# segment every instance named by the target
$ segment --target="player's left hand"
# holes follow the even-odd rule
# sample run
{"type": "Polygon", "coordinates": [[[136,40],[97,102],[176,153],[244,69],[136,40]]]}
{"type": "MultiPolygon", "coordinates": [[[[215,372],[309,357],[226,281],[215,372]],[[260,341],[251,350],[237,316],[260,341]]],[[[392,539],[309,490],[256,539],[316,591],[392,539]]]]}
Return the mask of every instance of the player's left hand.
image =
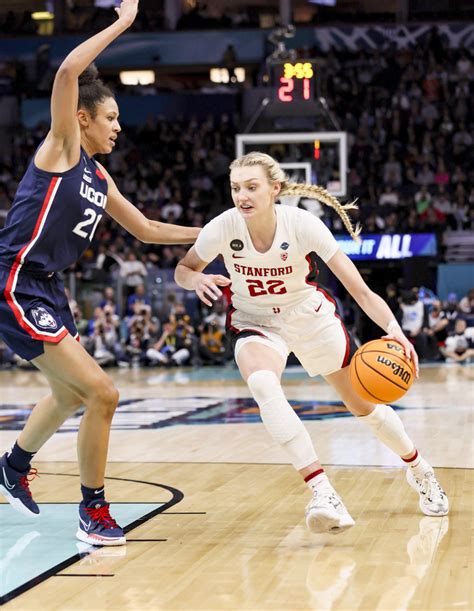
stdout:
{"type": "Polygon", "coordinates": [[[403,346],[405,354],[412,361],[414,365],[416,377],[419,378],[419,363],[418,356],[412,343],[408,339],[405,335],[400,327],[395,327],[390,333],[382,337],[382,339],[387,340],[395,340],[403,346]]]}
{"type": "Polygon", "coordinates": [[[138,0],[122,0],[119,7],[116,7],[115,10],[118,16],[120,21],[124,22],[129,28],[134,21],[138,11],[138,0]]]}

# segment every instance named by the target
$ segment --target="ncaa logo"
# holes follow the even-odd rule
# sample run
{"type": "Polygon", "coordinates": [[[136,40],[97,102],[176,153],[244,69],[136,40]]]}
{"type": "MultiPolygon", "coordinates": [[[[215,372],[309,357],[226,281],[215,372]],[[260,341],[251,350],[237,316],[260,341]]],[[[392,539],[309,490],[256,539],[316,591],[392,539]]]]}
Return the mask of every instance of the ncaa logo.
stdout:
{"type": "Polygon", "coordinates": [[[57,323],[53,317],[45,308],[41,307],[36,307],[31,310],[31,314],[36,326],[45,329],[51,329],[53,330],[57,328],[57,323]]]}
{"type": "Polygon", "coordinates": [[[237,251],[242,251],[244,247],[244,244],[242,240],[238,239],[234,239],[230,242],[230,246],[232,250],[237,251]]]}

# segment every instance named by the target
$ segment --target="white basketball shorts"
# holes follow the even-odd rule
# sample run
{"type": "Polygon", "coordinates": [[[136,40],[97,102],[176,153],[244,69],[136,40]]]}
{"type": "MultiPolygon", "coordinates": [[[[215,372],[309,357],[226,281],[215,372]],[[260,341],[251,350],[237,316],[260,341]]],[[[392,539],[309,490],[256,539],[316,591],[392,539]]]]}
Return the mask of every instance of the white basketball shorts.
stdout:
{"type": "Polygon", "coordinates": [[[348,365],[352,356],[357,348],[336,311],[335,302],[319,289],[315,294],[292,310],[266,315],[248,313],[229,308],[227,320],[227,327],[234,335],[235,346],[234,350],[235,358],[246,343],[257,342],[276,350],[285,361],[292,351],[310,376],[325,375],[335,372],[348,365]]]}

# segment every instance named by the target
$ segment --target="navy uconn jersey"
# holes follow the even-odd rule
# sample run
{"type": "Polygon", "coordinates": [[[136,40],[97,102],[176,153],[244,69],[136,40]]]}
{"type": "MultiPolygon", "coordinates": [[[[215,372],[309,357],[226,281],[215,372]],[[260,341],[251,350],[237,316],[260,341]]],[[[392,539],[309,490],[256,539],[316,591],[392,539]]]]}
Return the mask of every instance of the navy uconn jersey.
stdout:
{"type": "Polygon", "coordinates": [[[106,206],[107,200],[107,182],[94,161],[81,149],[80,160],[76,166],[63,173],[47,172],[36,167],[32,159],[18,188],[12,207],[9,211],[4,229],[0,230],[0,260],[3,266],[11,267],[11,274],[16,276],[19,272],[48,273],[60,271],[78,260],[88,247],[106,206]]]}

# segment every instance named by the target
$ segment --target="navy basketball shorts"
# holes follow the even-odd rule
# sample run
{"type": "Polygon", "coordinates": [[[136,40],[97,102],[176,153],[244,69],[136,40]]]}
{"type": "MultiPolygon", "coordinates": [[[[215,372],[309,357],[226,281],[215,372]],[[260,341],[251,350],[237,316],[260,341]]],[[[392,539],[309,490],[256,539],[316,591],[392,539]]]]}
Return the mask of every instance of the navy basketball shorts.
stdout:
{"type": "Polygon", "coordinates": [[[77,337],[77,331],[65,291],[63,283],[55,273],[51,276],[33,274],[22,272],[16,275],[12,269],[0,267],[0,336],[12,351],[28,361],[41,356],[44,352],[44,342],[59,343],[69,332],[73,337],[77,337]]]}
{"type": "Polygon", "coordinates": [[[290,352],[294,353],[309,376],[328,375],[348,366],[357,346],[336,311],[335,302],[320,290],[301,304],[290,310],[260,316],[252,313],[246,313],[229,308],[226,328],[233,333],[234,355],[236,357],[241,348],[247,343],[256,342],[269,347],[279,353],[285,363],[290,352]]]}

